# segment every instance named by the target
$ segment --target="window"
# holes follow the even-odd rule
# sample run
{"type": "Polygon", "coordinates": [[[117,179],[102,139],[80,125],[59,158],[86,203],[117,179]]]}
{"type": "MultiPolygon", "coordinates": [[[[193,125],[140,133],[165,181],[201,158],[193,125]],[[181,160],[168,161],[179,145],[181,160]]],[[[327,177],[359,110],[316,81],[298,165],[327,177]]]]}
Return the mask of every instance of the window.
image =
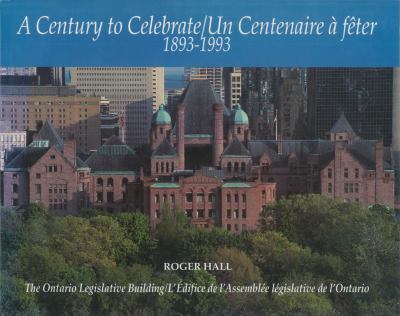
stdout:
{"type": "Polygon", "coordinates": [[[57,165],[55,165],[53,166],[54,172],[58,172],[57,167],[57,165]]]}
{"type": "Polygon", "coordinates": [[[234,202],[237,203],[239,202],[239,194],[236,193],[234,196],[234,202]]]}
{"type": "Polygon", "coordinates": [[[238,231],[239,229],[239,225],[237,224],[234,225],[235,231],[238,231]]]}
{"type": "Polygon", "coordinates": [[[234,172],[238,172],[239,170],[239,164],[240,163],[236,162],[234,164],[234,172]]]}
{"type": "Polygon", "coordinates": [[[48,172],[53,172],[53,166],[48,166],[48,172]]]}
{"type": "Polygon", "coordinates": [[[80,178],[84,178],[85,173],[84,172],[80,172],[79,175],[80,178]]]}
{"type": "Polygon", "coordinates": [[[246,194],[242,194],[242,202],[245,203],[246,203],[247,199],[246,198],[246,194]]]}
{"type": "Polygon", "coordinates": [[[228,209],[226,215],[226,216],[229,220],[231,217],[231,211],[232,210],[228,209]]]}
{"type": "Polygon", "coordinates": [[[40,179],[41,178],[41,174],[40,173],[36,173],[36,177],[35,175],[36,179],[40,179]]]}
{"type": "Polygon", "coordinates": [[[56,158],[55,155],[50,155],[50,159],[55,159],[56,158]]]}
{"type": "Polygon", "coordinates": [[[123,178],[122,181],[122,188],[124,188],[125,190],[127,183],[128,185],[128,179],[127,178],[123,178]]]}
{"type": "Polygon", "coordinates": [[[349,191],[348,183],[345,183],[344,186],[344,193],[348,193],[349,191]]]}
{"type": "Polygon", "coordinates": [[[103,192],[97,192],[96,197],[96,201],[99,203],[103,203],[103,192]]]}
{"type": "Polygon", "coordinates": [[[107,192],[107,202],[109,203],[113,203],[114,201],[114,193],[112,192],[107,192]]]}
{"type": "Polygon", "coordinates": [[[241,128],[239,126],[237,129],[237,134],[241,134],[241,128]]]}
{"type": "Polygon", "coordinates": [[[113,179],[112,178],[108,178],[107,181],[107,186],[109,187],[113,187],[113,179]]]}
{"type": "Polygon", "coordinates": [[[155,202],[157,205],[160,201],[160,197],[159,194],[156,194],[155,197],[155,202]]]}
{"type": "Polygon", "coordinates": [[[208,193],[208,202],[213,203],[211,202],[215,202],[215,198],[216,198],[214,193],[210,193],[209,195],[208,193]]]}
{"type": "Polygon", "coordinates": [[[344,177],[347,178],[348,178],[348,168],[345,168],[344,171],[344,177]]]}
{"type": "Polygon", "coordinates": [[[160,218],[160,210],[156,210],[155,214],[155,218],[157,219],[160,218]]]}
{"type": "Polygon", "coordinates": [[[12,202],[13,207],[14,206],[18,206],[18,199],[13,199],[12,202]]]}
{"type": "Polygon", "coordinates": [[[102,187],[103,185],[103,179],[102,178],[98,178],[96,184],[97,182],[97,186],[102,187]]]}
{"type": "Polygon", "coordinates": [[[18,193],[18,184],[13,184],[12,187],[12,192],[14,193],[18,193]]]}
{"type": "Polygon", "coordinates": [[[216,213],[214,209],[209,209],[208,212],[208,217],[211,218],[215,218],[216,217],[216,213]]]}
{"type": "Polygon", "coordinates": [[[246,168],[246,165],[243,161],[241,164],[241,172],[245,172],[246,168]]]}
{"type": "Polygon", "coordinates": [[[200,218],[204,218],[205,216],[205,214],[204,209],[201,209],[197,210],[197,217],[200,218]]]}
{"type": "Polygon", "coordinates": [[[328,183],[328,193],[332,193],[332,183],[328,183]]]}
{"type": "Polygon", "coordinates": [[[330,168],[328,168],[328,178],[332,178],[332,169],[330,168]]]}
{"type": "Polygon", "coordinates": [[[231,201],[231,195],[228,193],[226,197],[227,204],[228,203],[232,202],[231,201]]]}
{"type": "Polygon", "coordinates": [[[239,218],[239,210],[235,209],[233,214],[233,218],[235,219],[239,218]]]}
{"type": "Polygon", "coordinates": [[[228,172],[232,172],[232,163],[230,162],[228,162],[227,166],[228,172]]]}
{"type": "Polygon", "coordinates": [[[193,202],[193,194],[191,193],[187,193],[186,196],[186,202],[190,202],[189,203],[193,202]]]}
{"type": "Polygon", "coordinates": [[[12,176],[13,179],[17,179],[18,175],[17,173],[14,173],[12,176]]]}
{"type": "Polygon", "coordinates": [[[242,209],[242,218],[246,218],[247,216],[247,210],[246,209],[242,209]]]}
{"type": "Polygon", "coordinates": [[[204,193],[198,193],[196,198],[196,202],[199,203],[204,203],[204,193]]]}
{"type": "Polygon", "coordinates": [[[193,218],[193,210],[189,209],[187,209],[186,212],[186,216],[190,218],[193,218]]]}
{"type": "Polygon", "coordinates": [[[355,170],[355,178],[359,178],[359,170],[357,167],[355,170]]]}
{"type": "Polygon", "coordinates": [[[359,192],[359,185],[360,184],[356,183],[354,185],[354,192],[357,193],[359,192]]]}
{"type": "Polygon", "coordinates": [[[36,194],[41,194],[41,184],[36,184],[35,186],[35,190],[36,194]]]}

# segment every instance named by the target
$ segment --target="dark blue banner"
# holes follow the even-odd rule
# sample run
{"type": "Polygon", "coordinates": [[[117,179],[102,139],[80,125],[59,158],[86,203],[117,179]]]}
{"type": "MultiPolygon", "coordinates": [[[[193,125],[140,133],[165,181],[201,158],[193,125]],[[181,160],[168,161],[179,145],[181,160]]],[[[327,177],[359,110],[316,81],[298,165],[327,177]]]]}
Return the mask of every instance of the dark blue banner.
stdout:
{"type": "Polygon", "coordinates": [[[208,1],[150,1],[106,0],[88,1],[0,0],[1,14],[1,46],[0,65],[5,66],[199,66],[333,66],[387,67],[399,66],[399,0],[329,1],[304,0],[208,1]]]}

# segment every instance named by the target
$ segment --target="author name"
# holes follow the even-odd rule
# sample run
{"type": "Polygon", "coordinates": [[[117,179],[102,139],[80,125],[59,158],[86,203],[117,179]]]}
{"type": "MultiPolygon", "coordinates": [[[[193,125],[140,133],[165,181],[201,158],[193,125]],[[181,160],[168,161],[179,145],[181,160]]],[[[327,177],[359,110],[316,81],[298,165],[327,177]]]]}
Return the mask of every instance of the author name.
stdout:
{"type": "Polygon", "coordinates": [[[193,271],[197,270],[214,271],[231,271],[232,269],[229,262],[179,262],[181,263],[175,262],[165,262],[164,265],[164,271],[193,271]]]}

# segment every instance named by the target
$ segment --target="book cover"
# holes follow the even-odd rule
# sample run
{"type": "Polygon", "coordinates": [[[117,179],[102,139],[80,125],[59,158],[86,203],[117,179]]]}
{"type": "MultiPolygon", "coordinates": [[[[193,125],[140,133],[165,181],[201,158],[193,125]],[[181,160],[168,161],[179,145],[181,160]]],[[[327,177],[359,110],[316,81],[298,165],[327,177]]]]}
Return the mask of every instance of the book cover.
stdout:
{"type": "Polygon", "coordinates": [[[400,290],[399,216],[400,202],[400,4],[398,0],[266,1],[126,1],[55,1],[0,0],[0,146],[1,269],[0,274],[1,315],[398,315],[400,290]]]}

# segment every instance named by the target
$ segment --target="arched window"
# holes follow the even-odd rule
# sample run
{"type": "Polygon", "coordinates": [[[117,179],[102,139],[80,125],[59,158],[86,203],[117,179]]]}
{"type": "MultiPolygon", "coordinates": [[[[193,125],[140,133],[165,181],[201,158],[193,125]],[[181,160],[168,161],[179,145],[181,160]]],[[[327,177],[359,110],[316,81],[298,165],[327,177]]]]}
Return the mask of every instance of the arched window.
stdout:
{"type": "Polygon", "coordinates": [[[234,164],[234,172],[238,172],[239,170],[239,164],[240,163],[236,162],[234,164]]]}
{"type": "Polygon", "coordinates": [[[13,184],[12,188],[12,192],[14,193],[18,193],[18,184],[13,184]]]}
{"type": "Polygon", "coordinates": [[[228,162],[227,166],[228,172],[232,172],[232,163],[230,162],[228,162]]]}
{"type": "Polygon", "coordinates": [[[241,165],[241,172],[244,172],[246,168],[246,166],[245,162],[242,162],[241,165]]]}
{"type": "Polygon", "coordinates": [[[171,165],[171,172],[175,171],[174,170],[174,162],[172,162],[171,165]]]}
{"type": "Polygon", "coordinates": [[[166,171],[168,174],[169,170],[169,162],[166,162],[166,171]]]}
{"type": "Polygon", "coordinates": [[[164,162],[161,162],[161,173],[164,173],[164,162]]]}
{"type": "Polygon", "coordinates": [[[107,181],[107,186],[109,187],[113,187],[113,179],[112,178],[108,178],[107,181]]]}
{"type": "Polygon", "coordinates": [[[159,164],[157,161],[156,166],[156,173],[160,172],[159,171],[159,164]]]}
{"type": "Polygon", "coordinates": [[[102,187],[103,185],[103,179],[102,178],[98,178],[97,181],[97,186],[102,187]]]}
{"type": "Polygon", "coordinates": [[[127,178],[123,178],[122,181],[122,188],[124,188],[125,190],[127,183],[128,185],[128,179],[127,178]]]}

